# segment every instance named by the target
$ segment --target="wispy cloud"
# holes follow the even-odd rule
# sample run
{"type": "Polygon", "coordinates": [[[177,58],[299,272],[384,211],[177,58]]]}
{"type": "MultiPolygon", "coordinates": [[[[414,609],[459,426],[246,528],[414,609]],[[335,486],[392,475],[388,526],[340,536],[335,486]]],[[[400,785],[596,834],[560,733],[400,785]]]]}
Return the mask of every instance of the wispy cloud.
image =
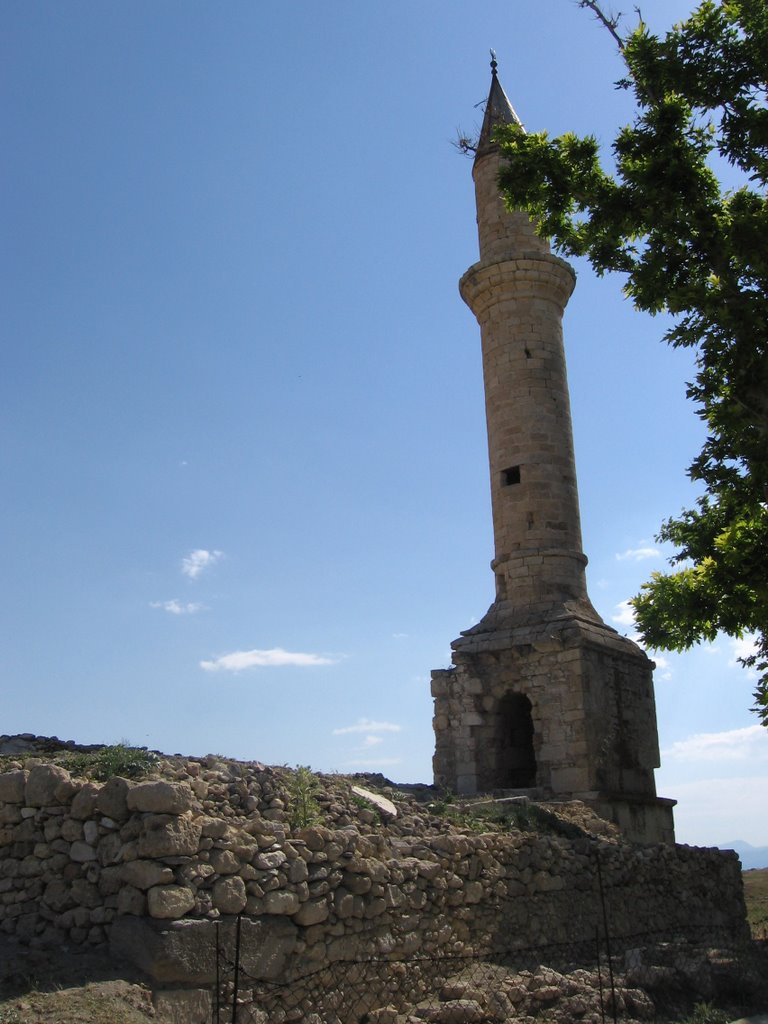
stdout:
{"type": "Polygon", "coordinates": [[[184,603],[175,598],[170,600],[150,602],[150,607],[163,610],[174,615],[178,615],[193,614],[203,609],[203,604],[191,602],[184,603]]]}
{"type": "Polygon", "coordinates": [[[359,733],[369,734],[373,734],[385,732],[400,732],[402,727],[398,724],[387,722],[382,722],[361,718],[354,725],[343,727],[338,727],[333,730],[333,735],[339,735],[359,733]]]}
{"type": "Polygon", "coordinates": [[[768,761],[768,732],[763,725],[755,725],[716,733],[700,733],[674,743],[662,752],[662,756],[672,760],[688,762],[693,761],[748,761],[752,763],[759,761],[768,761]]]}
{"type": "Polygon", "coordinates": [[[628,626],[635,626],[635,620],[634,611],[629,598],[616,605],[616,613],[611,616],[611,620],[618,624],[628,626]]]}
{"type": "Polygon", "coordinates": [[[661,557],[661,552],[658,548],[651,546],[643,546],[635,548],[630,548],[622,552],[615,555],[616,560],[621,561],[633,561],[638,562],[661,557]]]}
{"type": "Polygon", "coordinates": [[[200,661],[200,667],[207,671],[218,671],[222,670],[234,672],[257,667],[280,667],[289,666],[310,667],[334,664],[339,660],[327,656],[313,653],[291,652],[278,648],[263,650],[255,649],[247,651],[236,651],[211,660],[200,661]]]}
{"type": "Polygon", "coordinates": [[[209,568],[222,558],[224,552],[217,550],[195,549],[188,555],[182,559],[181,568],[182,573],[191,579],[196,579],[204,570],[209,568]]]}

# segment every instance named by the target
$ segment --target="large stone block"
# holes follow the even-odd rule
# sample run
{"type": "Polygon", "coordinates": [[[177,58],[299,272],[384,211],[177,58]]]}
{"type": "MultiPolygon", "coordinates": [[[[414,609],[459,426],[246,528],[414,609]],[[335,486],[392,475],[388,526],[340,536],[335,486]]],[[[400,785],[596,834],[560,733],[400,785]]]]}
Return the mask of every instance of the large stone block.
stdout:
{"type": "Polygon", "coordinates": [[[195,895],[189,888],[175,885],[159,885],[149,889],[147,893],[147,901],[148,911],[151,917],[161,919],[176,919],[181,917],[193,908],[195,904],[195,895]]]}
{"type": "Polygon", "coordinates": [[[28,772],[21,770],[15,770],[0,774],[0,802],[17,803],[23,803],[25,796],[25,788],[28,775],[28,772]]]}
{"type": "Polygon", "coordinates": [[[182,814],[191,809],[194,803],[194,796],[191,790],[187,785],[162,781],[150,781],[141,783],[131,787],[127,794],[127,805],[129,810],[162,814],[182,814]]]}
{"type": "Polygon", "coordinates": [[[101,787],[95,783],[87,782],[80,789],[73,799],[69,812],[72,818],[83,821],[91,817],[94,813],[98,794],[100,793],[101,787]]]}
{"type": "Polygon", "coordinates": [[[116,821],[122,821],[128,817],[129,811],[127,804],[127,796],[133,784],[129,780],[116,776],[107,781],[98,793],[95,800],[96,809],[108,817],[116,821]]]}
{"type": "MultiPolygon", "coordinates": [[[[137,917],[117,917],[113,923],[110,938],[111,952],[130,961],[158,982],[194,985],[212,985],[216,978],[216,929],[219,928],[219,943],[231,960],[234,955],[235,930],[234,923],[218,924],[211,921],[178,921],[168,925],[137,917]]],[[[241,964],[244,972],[252,979],[270,981],[282,976],[295,949],[298,933],[297,927],[284,917],[271,917],[266,919],[242,920],[241,943],[241,964]]]]}
{"type": "Polygon", "coordinates": [[[65,801],[72,796],[74,789],[69,773],[63,768],[52,764],[35,765],[30,771],[25,785],[25,803],[31,807],[46,807],[65,801]]]}
{"type": "Polygon", "coordinates": [[[138,838],[137,851],[140,858],[158,858],[168,856],[191,856],[198,852],[201,833],[201,822],[185,815],[149,814],[142,823],[142,832],[138,838]]]}
{"type": "Polygon", "coordinates": [[[167,1024],[208,1024],[211,1018],[212,1008],[212,995],[210,991],[203,989],[183,989],[160,991],[155,993],[153,999],[155,1009],[159,1018],[167,1024]]]}
{"type": "Polygon", "coordinates": [[[247,901],[245,882],[238,876],[227,876],[217,880],[213,887],[212,898],[213,904],[222,914],[236,914],[243,910],[247,901]]]}

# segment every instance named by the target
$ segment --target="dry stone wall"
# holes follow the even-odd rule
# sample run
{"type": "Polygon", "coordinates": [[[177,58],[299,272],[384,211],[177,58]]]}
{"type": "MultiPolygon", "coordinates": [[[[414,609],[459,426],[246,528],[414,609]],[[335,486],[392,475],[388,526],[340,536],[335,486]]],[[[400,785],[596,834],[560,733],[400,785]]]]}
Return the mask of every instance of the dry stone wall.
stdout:
{"type": "Polygon", "coordinates": [[[285,781],[271,769],[210,759],[178,761],[166,768],[166,778],[135,783],[118,777],[101,784],[74,778],[61,765],[29,762],[0,774],[0,930],[36,946],[112,944],[113,951],[131,959],[161,986],[210,986],[216,978],[215,929],[223,921],[229,936],[235,915],[243,914],[243,971],[253,983],[291,980],[334,962],[371,958],[470,956],[492,950],[591,940],[601,911],[597,889],[596,852],[599,848],[613,934],[617,937],[661,930],[685,935],[709,927],[728,930],[736,939],[747,935],[739,863],[734,854],[672,846],[634,847],[609,839],[567,839],[520,833],[465,834],[413,812],[382,822],[372,807],[325,798],[325,818],[335,827],[315,826],[291,831],[285,781]]]}

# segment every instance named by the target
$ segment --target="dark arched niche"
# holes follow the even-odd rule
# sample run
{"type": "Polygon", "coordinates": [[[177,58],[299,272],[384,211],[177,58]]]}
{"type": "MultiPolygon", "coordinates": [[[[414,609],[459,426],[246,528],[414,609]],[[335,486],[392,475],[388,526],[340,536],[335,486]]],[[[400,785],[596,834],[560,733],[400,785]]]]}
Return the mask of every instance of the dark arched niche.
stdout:
{"type": "Polygon", "coordinates": [[[496,788],[530,788],[536,786],[536,762],[533,739],[534,731],[531,702],[524,694],[509,693],[499,701],[498,712],[496,788]]]}

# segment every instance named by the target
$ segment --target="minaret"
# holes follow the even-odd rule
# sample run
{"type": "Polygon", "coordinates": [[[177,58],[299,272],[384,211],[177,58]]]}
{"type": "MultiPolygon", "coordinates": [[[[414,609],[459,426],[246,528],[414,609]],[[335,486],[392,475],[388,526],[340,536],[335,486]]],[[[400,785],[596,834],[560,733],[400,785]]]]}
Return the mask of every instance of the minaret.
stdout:
{"type": "Polygon", "coordinates": [[[491,61],[492,79],[473,167],[480,257],[461,278],[459,291],[480,325],[485,396],[495,553],[493,563],[496,597],[483,619],[453,643],[453,668],[433,672],[436,784],[464,795],[502,790],[526,792],[539,798],[582,799],[622,826],[628,837],[640,841],[673,840],[672,801],[656,798],[653,770],[659,763],[651,662],[638,646],[605,624],[590,603],[587,593],[562,326],[563,313],[576,281],[571,266],[553,255],[524,211],[508,212],[499,196],[498,178],[501,158],[492,133],[498,123],[520,123],[499,82],[495,58],[491,61]]]}
{"type": "Polygon", "coordinates": [[[520,123],[498,80],[494,58],[491,86],[473,168],[475,184],[480,258],[460,280],[460,293],[480,323],[481,333],[495,549],[496,600],[486,620],[475,632],[529,618],[534,608],[538,614],[560,607],[599,621],[587,598],[569,399],[562,331],[562,315],[575,283],[575,273],[567,263],[551,254],[548,243],[537,235],[526,213],[508,213],[500,197],[497,182],[501,158],[491,135],[496,123],[520,123]]]}

